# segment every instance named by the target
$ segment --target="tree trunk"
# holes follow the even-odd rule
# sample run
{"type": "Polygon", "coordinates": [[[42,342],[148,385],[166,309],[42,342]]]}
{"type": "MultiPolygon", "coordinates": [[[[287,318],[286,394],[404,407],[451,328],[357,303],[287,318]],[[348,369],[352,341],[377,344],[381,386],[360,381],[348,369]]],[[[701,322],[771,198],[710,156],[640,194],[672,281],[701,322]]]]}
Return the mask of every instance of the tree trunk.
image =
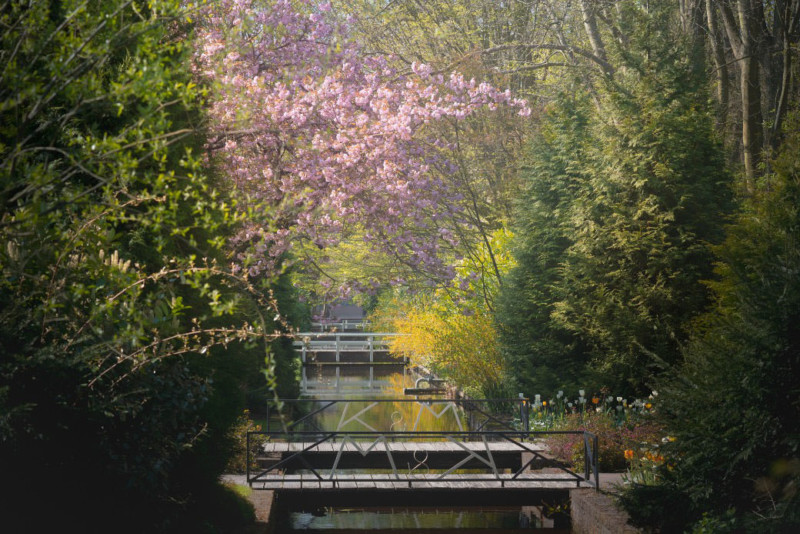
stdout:
{"type": "Polygon", "coordinates": [[[709,35],[717,83],[716,94],[719,107],[717,122],[718,131],[726,132],[727,118],[729,103],[728,67],[721,37],[719,30],[716,11],[713,6],[713,0],[705,0],[706,16],[709,35]]]}
{"type": "Polygon", "coordinates": [[[776,148],[780,141],[782,123],[788,104],[789,95],[793,81],[792,70],[792,52],[791,48],[793,36],[800,14],[800,6],[798,2],[783,2],[783,8],[780,13],[776,13],[776,17],[780,14],[780,19],[776,25],[775,39],[779,39],[782,49],[781,81],[775,108],[771,139],[772,147],[776,148]]]}
{"type": "Polygon", "coordinates": [[[700,76],[705,76],[705,29],[703,25],[704,0],[686,0],[684,6],[685,12],[682,17],[684,25],[684,32],[688,34],[691,40],[692,68],[695,75],[700,76]]]}
{"type": "Polygon", "coordinates": [[[760,160],[763,143],[763,134],[761,104],[761,88],[759,68],[759,44],[756,38],[759,32],[756,16],[751,0],[736,0],[736,14],[731,8],[731,1],[727,0],[719,3],[727,36],[737,62],[739,73],[741,100],[743,161],[746,175],[745,186],[748,192],[754,192],[756,173],[760,160]]]}
{"type": "Polygon", "coordinates": [[[763,134],[761,108],[759,66],[757,58],[753,57],[751,49],[740,61],[740,79],[742,110],[742,141],[745,169],[747,181],[746,185],[749,192],[753,192],[755,187],[755,180],[757,168],[760,162],[761,151],[763,143],[763,134]]]}
{"type": "MultiPolygon", "coordinates": [[[[594,7],[591,0],[581,0],[581,9],[583,17],[583,24],[591,45],[593,53],[604,62],[608,65],[607,56],[602,38],[598,29],[596,16],[594,11],[594,7]]],[[[605,68],[606,75],[613,75],[613,69],[605,68]]]]}

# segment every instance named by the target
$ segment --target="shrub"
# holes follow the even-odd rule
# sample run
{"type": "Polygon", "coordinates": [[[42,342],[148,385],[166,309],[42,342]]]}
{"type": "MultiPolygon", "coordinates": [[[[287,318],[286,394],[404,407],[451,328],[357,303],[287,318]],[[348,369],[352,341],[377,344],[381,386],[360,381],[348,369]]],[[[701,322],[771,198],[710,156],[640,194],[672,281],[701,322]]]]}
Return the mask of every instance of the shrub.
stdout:
{"type": "MultiPolygon", "coordinates": [[[[245,473],[247,470],[247,436],[248,432],[257,432],[261,430],[261,426],[256,424],[251,420],[249,410],[244,410],[229,431],[228,437],[232,445],[231,449],[231,453],[226,466],[226,472],[231,473],[245,473]]],[[[251,441],[251,450],[254,450],[259,445],[259,439],[251,441]]],[[[251,468],[255,466],[251,465],[251,468]]]]}
{"type": "Polygon", "coordinates": [[[686,496],[663,485],[642,485],[636,484],[627,488],[620,496],[619,501],[628,513],[630,518],[630,523],[641,528],[654,528],[656,532],[683,532],[688,521],[689,501],[686,496]]]}
{"type": "MultiPolygon", "coordinates": [[[[651,447],[662,439],[663,432],[660,426],[648,418],[643,417],[620,422],[614,414],[608,411],[588,411],[568,414],[555,426],[554,430],[585,430],[598,436],[599,451],[598,456],[599,470],[607,472],[616,472],[624,470],[627,464],[625,456],[625,450],[638,450],[644,447],[651,447]]],[[[578,435],[553,435],[546,440],[547,445],[553,455],[562,460],[568,462],[578,469],[583,468],[584,456],[583,438],[578,435]]]]}

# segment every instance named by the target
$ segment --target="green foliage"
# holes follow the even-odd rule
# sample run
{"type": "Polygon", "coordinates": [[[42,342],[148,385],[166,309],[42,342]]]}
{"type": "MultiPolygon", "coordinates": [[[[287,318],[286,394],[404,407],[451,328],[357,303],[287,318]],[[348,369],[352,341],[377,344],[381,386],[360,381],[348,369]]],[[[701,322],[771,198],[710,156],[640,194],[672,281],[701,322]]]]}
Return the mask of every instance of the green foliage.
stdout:
{"type": "Polygon", "coordinates": [[[225,470],[226,473],[246,473],[247,469],[247,432],[257,432],[262,430],[261,426],[255,423],[251,418],[249,410],[245,409],[237,418],[235,423],[229,430],[229,439],[234,443],[230,455],[227,459],[225,470]]]}
{"type": "Polygon", "coordinates": [[[517,212],[512,249],[518,266],[511,269],[501,290],[497,311],[497,318],[501,341],[520,390],[532,397],[534,393],[577,390],[582,384],[593,384],[585,375],[588,356],[581,340],[564,328],[549,320],[561,295],[561,262],[571,239],[568,226],[570,206],[581,183],[581,174],[578,165],[586,156],[589,114],[583,99],[564,99],[550,109],[542,129],[533,138],[526,164],[522,169],[523,189],[517,212]]]}
{"type": "Polygon", "coordinates": [[[384,292],[371,318],[374,328],[405,334],[392,340],[392,350],[410,358],[411,362],[455,383],[460,388],[478,397],[488,398],[509,396],[516,393],[507,387],[506,367],[500,350],[492,315],[485,310],[495,301],[502,278],[514,263],[508,249],[510,234],[500,229],[487,237],[486,244],[475,247],[471,254],[455,264],[456,279],[450,285],[421,295],[414,295],[397,290],[384,292]]]}
{"type": "Polygon", "coordinates": [[[797,326],[800,315],[800,212],[800,137],[796,133],[788,139],[774,166],[771,190],[749,200],[729,230],[725,243],[719,247],[718,281],[711,284],[717,297],[717,307],[698,320],[698,333],[687,348],[684,367],[661,388],[663,395],[663,414],[671,434],[678,437],[669,450],[677,465],[668,479],[668,487],[689,497],[697,514],[704,511],[721,519],[729,508],[733,508],[747,530],[768,532],[796,529],[800,521],[800,502],[795,488],[800,480],[800,387],[796,378],[800,369],[800,338],[797,326]]]}
{"type": "Polygon", "coordinates": [[[690,502],[685,496],[675,491],[671,491],[663,485],[636,485],[625,490],[618,500],[628,513],[630,523],[645,530],[654,532],[677,533],[685,531],[688,519],[691,515],[690,510],[690,502]]]}
{"type": "Polygon", "coordinates": [[[519,210],[518,270],[512,275],[499,319],[504,333],[504,343],[526,390],[568,386],[571,390],[582,377],[586,385],[601,384],[625,394],[643,394],[655,371],[679,359],[680,345],[687,337],[687,324],[707,305],[708,291],[701,281],[711,276],[712,255],[707,243],[721,240],[721,223],[728,204],[727,178],[720,149],[715,140],[702,81],[682,55],[683,45],[668,32],[667,13],[655,7],[648,12],[634,7],[620,22],[629,24],[630,41],[614,60],[621,65],[615,77],[592,99],[580,93],[564,95],[550,112],[540,140],[531,147],[531,164],[525,171],[528,183],[519,210]]]}
{"type": "Polygon", "coordinates": [[[45,530],[51,522],[89,532],[111,520],[119,531],[154,531],[174,529],[176,518],[191,509],[202,511],[223,463],[225,431],[242,407],[241,374],[256,373],[276,326],[261,315],[274,304],[262,287],[225,269],[225,239],[240,222],[233,205],[203,171],[200,106],[204,91],[193,84],[189,59],[191,5],[177,0],[89,2],[83,1],[7,1],[0,9],[0,269],[0,466],[14,492],[4,501],[9,529],[45,530]],[[42,480],[57,481],[59,494],[45,515],[29,497],[38,493],[42,480]]]}
{"type": "Polygon", "coordinates": [[[556,306],[555,319],[590,343],[595,359],[607,380],[618,380],[619,384],[610,384],[613,390],[646,391],[645,384],[653,370],[651,354],[669,363],[679,360],[679,343],[687,338],[687,321],[705,308],[708,296],[700,281],[710,277],[712,256],[707,243],[721,240],[721,224],[729,196],[720,147],[716,144],[702,79],[694,75],[694,66],[683,57],[684,49],[669,32],[669,14],[660,3],[647,13],[631,7],[621,21],[629,25],[630,44],[620,54],[621,68],[601,103],[593,129],[596,140],[588,162],[584,163],[586,181],[573,206],[571,226],[575,236],[562,265],[567,295],[556,306]]]}

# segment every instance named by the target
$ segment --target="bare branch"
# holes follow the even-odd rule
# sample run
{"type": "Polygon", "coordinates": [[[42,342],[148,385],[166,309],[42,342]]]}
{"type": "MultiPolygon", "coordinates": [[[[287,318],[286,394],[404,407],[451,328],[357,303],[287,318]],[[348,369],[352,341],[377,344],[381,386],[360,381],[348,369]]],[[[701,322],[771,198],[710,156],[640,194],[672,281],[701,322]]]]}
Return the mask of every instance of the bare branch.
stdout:
{"type": "Polygon", "coordinates": [[[508,44],[500,45],[483,50],[481,54],[493,54],[508,50],[554,50],[567,52],[571,52],[586,58],[594,62],[600,66],[606,74],[611,75],[615,72],[612,65],[602,58],[589,51],[579,47],[571,45],[541,44],[523,44],[508,44]]]}

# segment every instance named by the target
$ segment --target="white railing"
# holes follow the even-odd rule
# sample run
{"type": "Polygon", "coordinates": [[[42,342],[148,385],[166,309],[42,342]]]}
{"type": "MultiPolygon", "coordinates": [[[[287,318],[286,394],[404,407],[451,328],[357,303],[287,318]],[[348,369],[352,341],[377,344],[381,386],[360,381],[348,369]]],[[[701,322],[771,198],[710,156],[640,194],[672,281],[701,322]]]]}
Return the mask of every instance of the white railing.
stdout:
{"type": "Polygon", "coordinates": [[[371,325],[370,321],[365,319],[342,319],[330,321],[312,323],[312,331],[317,332],[346,331],[363,331],[368,329],[371,325]]]}
{"type": "MultiPolygon", "coordinates": [[[[402,334],[386,333],[347,333],[343,332],[327,333],[304,332],[297,334],[293,344],[296,352],[301,356],[301,389],[304,395],[323,391],[325,382],[309,380],[306,370],[309,364],[322,363],[315,359],[318,353],[328,353],[325,364],[335,366],[335,375],[329,387],[336,392],[348,389],[348,385],[355,389],[373,391],[386,385],[375,380],[374,373],[374,365],[387,364],[386,360],[376,363],[375,358],[376,353],[384,354],[388,353],[391,339],[402,334]],[[340,380],[340,368],[339,364],[358,364],[368,367],[368,377],[365,377],[364,384],[347,384],[340,380]],[[368,355],[368,359],[352,359],[357,354],[368,355]],[[310,361],[313,354],[315,361],[310,361]],[[333,360],[329,359],[332,352],[333,360]]],[[[405,366],[406,360],[401,360],[395,363],[405,366]]]]}

